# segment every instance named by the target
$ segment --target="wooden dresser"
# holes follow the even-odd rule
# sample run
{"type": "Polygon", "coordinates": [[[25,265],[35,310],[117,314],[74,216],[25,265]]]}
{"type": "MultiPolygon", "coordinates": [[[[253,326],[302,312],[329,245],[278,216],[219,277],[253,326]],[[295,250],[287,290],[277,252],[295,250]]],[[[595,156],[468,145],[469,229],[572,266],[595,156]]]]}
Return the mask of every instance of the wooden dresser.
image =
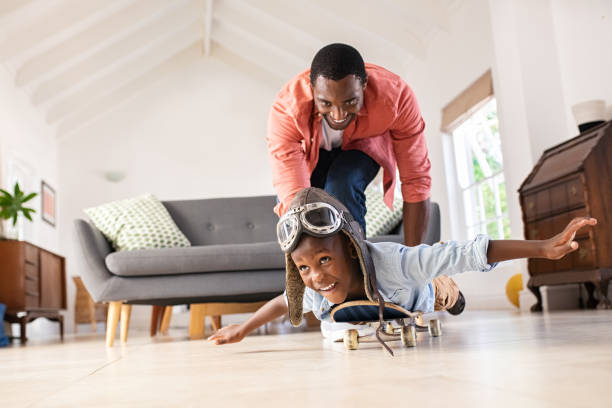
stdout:
{"type": "Polygon", "coordinates": [[[537,298],[537,303],[531,307],[532,311],[542,311],[540,287],[544,285],[555,285],[573,283],[583,283],[588,291],[587,307],[610,308],[610,302],[607,297],[608,282],[612,276],[612,122],[606,122],[544,152],[536,165],[519,189],[523,217],[525,238],[530,239],[546,239],[560,232],[573,217],[590,216],[598,219],[597,226],[579,231],[575,239],[580,245],[578,250],[559,260],[529,259],[528,266],[530,278],[527,286],[537,298]],[[595,290],[599,299],[595,300],[595,290]]]}
{"type": "Polygon", "coordinates": [[[8,240],[0,240],[0,303],[4,303],[7,307],[5,319],[12,323],[19,323],[21,327],[20,339],[23,344],[26,340],[26,324],[39,317],[44,317],[60,323],[60,335],[63,340],[63,317],[58,311],[66,308],[66,290],[65,259],[55,254],[24,241],[8,240]]]}

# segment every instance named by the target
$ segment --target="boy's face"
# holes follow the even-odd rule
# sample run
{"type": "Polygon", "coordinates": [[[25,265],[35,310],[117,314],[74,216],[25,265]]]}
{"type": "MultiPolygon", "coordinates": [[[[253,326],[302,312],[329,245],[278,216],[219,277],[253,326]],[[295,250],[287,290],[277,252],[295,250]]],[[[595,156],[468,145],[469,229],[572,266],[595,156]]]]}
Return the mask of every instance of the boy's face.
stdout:
{"type": "Polygon", "coordinates": [[[341,233],[329,237],[319,238],[304,235],[300,243],[291,254],[292,259],[296,265],[303,281],[306,286],[316,291],[335,304],[340,304],[348,298],[365,298],[365,292],[363,286],[363,278],[356,258],[352,257],[347,240],[341,233]]]}

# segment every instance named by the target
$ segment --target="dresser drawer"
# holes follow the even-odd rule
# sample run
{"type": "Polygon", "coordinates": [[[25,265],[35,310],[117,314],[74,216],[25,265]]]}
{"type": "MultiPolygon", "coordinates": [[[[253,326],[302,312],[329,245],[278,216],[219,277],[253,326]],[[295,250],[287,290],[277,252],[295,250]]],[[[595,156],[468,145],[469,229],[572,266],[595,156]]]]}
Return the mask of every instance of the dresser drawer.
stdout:
{"type": "Polygon", "coordinates": [[[39,295],[39,283],[38,279],[28,279],[26,276],[25,283],[25,292],[27,296],[34,296],[38,297],[39,295]]]}
{"type": "Polygon", "coordinates": [[[538,192],[526,195],[523,200],[523,211],[524,211],[526,220],[529,221],[550,213],[551,207],[550,190],[543,190],[538,192]]]}
{"type": "Polygon", "coordinates": [[[584,189],[581,177],[577,177],[572,179],[565,183],[568,199],[568,207],[573,207],[585,205],[584,189]]]}
{"type": "Polygon", "coordinates": [[[30,295],[26,295],[25,298],[25,304],[26,308],[38,308],[40,304],[39,300],[39,296],[35,295],[35,296],[30,295]]]}
{"type": "MultiPolygon", "coordinates": [[[[547,239],[563,231],[563,230],[573,218],[588,216],[585,207],[569,211],[537,221],[530,222],[526,224],[525,235],[526,239],[533,240],[540,240],[547,239]]],[[[583,228],[577,232],[577,238],[584,237],[588,237],[589,232],[589,228],[583,228]]]]}
{"type": "Polygon", "coordinates": [[[38,280],[39,278],[39,267],[38,265],[34,265],[26,262],[24,266],[24,268],[26,279],[28,278],[38,280]]]}
{"type": "Polygon", "coordinates": [[[25,260],[26,264],[38,265],[39,263],[39,249],[33,246],[26,243],[24,244],[25,252],[25,260]]]}
{"type": "Polygon", "coordinates": [[[576,242],[578,242],[579,246],[578,250],[574,251],[571,255],[575,269],[591,269],[597,267],[595,250],[589,238],[584,238],[582,239],[576,239],[576,242]]]}
{"type": "Polygon", "coordinates": [[[534,193],[526,194],[523,199],[523,211],[525,216],[525,220],[529,221],[568,211],[585,205],[584,188],[580,177],[576,177],[552,185],[546,189],[534,193]]]}

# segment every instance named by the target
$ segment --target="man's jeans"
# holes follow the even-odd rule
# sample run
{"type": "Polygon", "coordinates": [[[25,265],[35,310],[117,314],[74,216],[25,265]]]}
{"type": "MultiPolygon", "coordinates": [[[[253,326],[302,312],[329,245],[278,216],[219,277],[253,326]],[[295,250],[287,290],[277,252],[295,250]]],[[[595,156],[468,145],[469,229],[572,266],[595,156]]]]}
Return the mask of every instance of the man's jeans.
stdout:
{"type": "Polygon", "coordinates": [[[364,190],[377,174],[381,166],[363,152],[356,150],[343,150],[337,148],[330,151],[320,149],[318,162],[311,176],[311,186],[324,189],[344,204],[355,219],[361,226],[365,235],[365,216],[366,210],[364,190]]]}

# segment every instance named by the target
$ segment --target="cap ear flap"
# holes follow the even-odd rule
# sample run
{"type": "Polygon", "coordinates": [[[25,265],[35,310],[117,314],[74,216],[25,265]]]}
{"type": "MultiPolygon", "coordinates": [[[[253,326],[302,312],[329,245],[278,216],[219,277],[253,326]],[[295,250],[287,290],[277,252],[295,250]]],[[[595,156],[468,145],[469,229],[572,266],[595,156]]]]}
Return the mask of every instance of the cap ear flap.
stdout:
{"type": "Polygon", "coordinates": [[[292,325],[297,327],[301,324],[303,316],[303,299],[305,288],[304,283],[295,264],[290,255],[291,254],[285,253],[286,263],[286,292],[288,304],[288,309],[289,319],[292,325]]]}

